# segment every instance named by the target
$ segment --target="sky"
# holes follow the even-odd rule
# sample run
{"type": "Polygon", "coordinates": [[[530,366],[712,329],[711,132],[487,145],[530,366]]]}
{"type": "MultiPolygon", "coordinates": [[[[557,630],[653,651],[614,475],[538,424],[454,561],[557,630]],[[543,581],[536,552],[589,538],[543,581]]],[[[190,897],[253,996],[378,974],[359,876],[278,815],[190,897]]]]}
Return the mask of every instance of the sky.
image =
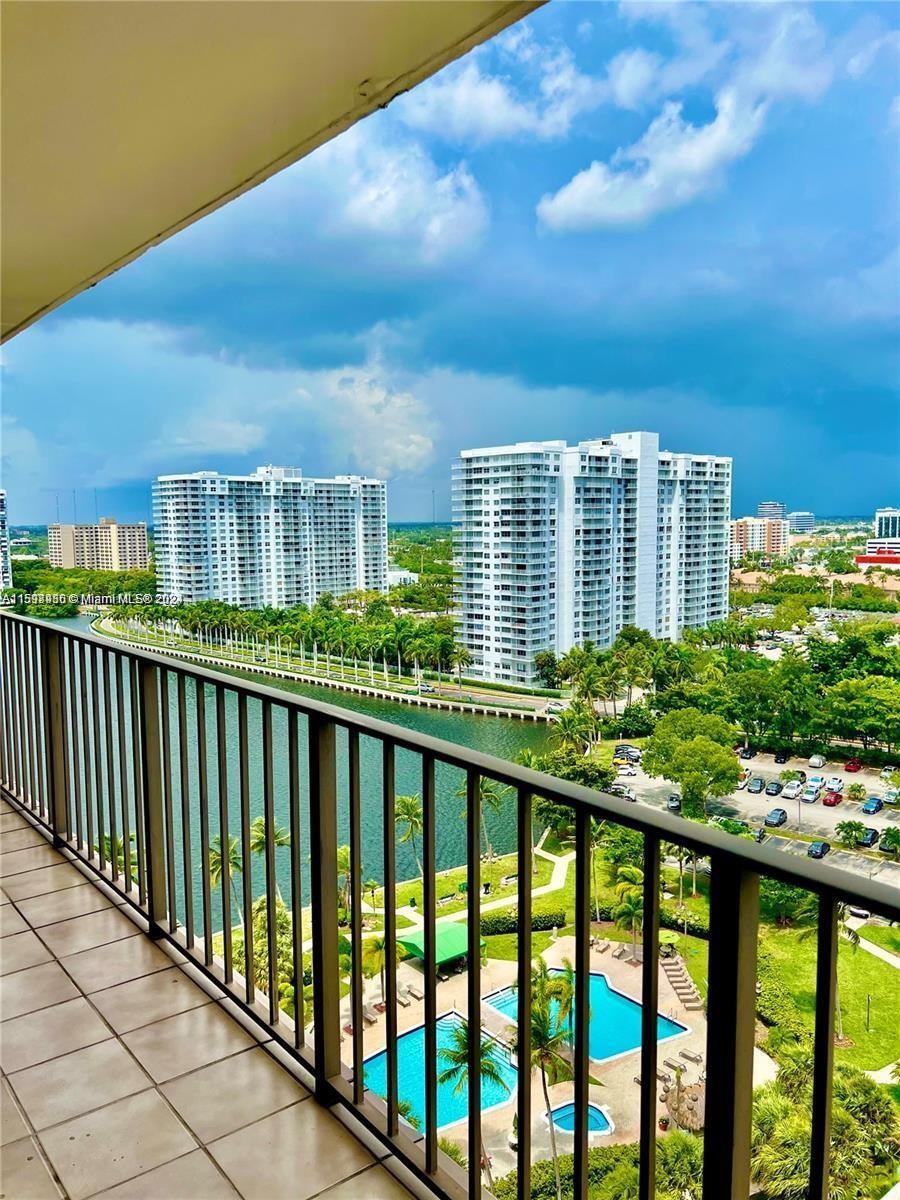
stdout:
{"type": "Polygon", "coordinates": [[[659,431],[664,449],[734,456],[734,516],[771,497],[824,515],[859,514],[900,502],[900,194],[900,4],[606,4],[554,2],[268,182],[169,240],[8,343],[2,363],[2,473],[12,526],[55,519],[57,488],[64,519],[93,519],[96,509],[122,519],[147,519],[154,475],[208,469],[245,472],[270,461],[316,475],[353,472],[388,478],[389,519],[447,519],[451,462],[460,449],[551,437],[574,441],[637,428],[659,431]]]}

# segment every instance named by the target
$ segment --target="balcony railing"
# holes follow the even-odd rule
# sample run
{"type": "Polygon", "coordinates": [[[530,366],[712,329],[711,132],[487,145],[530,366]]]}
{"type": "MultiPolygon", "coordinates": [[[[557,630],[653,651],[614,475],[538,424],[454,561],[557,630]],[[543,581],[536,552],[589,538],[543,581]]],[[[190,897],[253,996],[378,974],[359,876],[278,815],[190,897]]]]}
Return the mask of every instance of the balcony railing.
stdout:
{"type": "Polygon", "coordinates": [[[581,1200],[588,1193],[591,868],[591,819],[602,818],[643,834],[643,959],[641,971],[639,1150],[641,1200],[653,1200],[656,1152],[661,844],[676,842],[711,860],[703,1192],[711,1200],[746,1200],[750,1186],[750,1140],[760,874],[806,889],[819,897],[809,1198],[827,1199],[839,903],[852,901],[894,921],[900,918],[897,893],[885,884],[796,859],[697,823],[592,791],[383,721],[4,612],[0,621],[2,687],[0,784],[5,794],[30,812],[57,846],[65,847],[149,920],[151,936],[174,944],[311,1074],[319,1101],[342,1107],[439,1197],[476,1199],[486,1193],[478,1149],[482,1144],[481,1019],[482,779],[514,789],[516,814],[518,940],[515,973],[518,1197],[530,1197],[534,1126],[531,1095],[532,901],[532,797],[543,796],[572,810],[575,848],[574,1037],[570,1052],[574,1096],[573,1195],[581,1200]],[[379,824],[384,945],[394,948],[398,934],[395,814],[397,769],[402,757],[405,780],[412,770],[422,797],[422,947],[424,1127],[418,1131],[406,1118],[401,1091],[398,965],[395,953],[384,955],[384,1097],[369,1088],[365,1070],[364,921],[372,917],[362,894],[373,817],[379,824]],[[437,787],[460,781],[465,797],[467,1012],[468,1090],[466,1125],[469,1165],[463,1171],[439,1145],[437,787]],[[278,977],[286,936],[292,988],[278,977]],[[276,852],[288,843],[289,870],[279,878],[276,852]],[[253,939],[261,926],[267,943],[258,969],[253,939]],[[347,833],[350,860],[339,862],[339,836],[347,833]],[[346,907],[346,949],[339,923],[346,907]],[[286,811],[289,837],[278,826],[286,811]]]}

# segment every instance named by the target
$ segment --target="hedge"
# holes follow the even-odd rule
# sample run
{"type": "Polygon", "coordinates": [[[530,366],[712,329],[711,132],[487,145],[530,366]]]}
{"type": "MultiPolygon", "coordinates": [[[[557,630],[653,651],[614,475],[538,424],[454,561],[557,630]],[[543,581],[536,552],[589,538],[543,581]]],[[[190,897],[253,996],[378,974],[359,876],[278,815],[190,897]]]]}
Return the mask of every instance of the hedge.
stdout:
{"type": "MultiPolygon", "coordinates": [[[[517,933],[519,929],[519,909],[515,907],[486,912],[481,916],[480,930],[482,937],[499,934],[517,933]]],[[[536,909],[532,914],[532,931],[545,931],[562,928],[567,924],[565,909],[536,909]]]]}
{"type": "MultiPolygon", "coordinates": [[[[590,1148],[588,1152],[588,1176],[589,1190],[594,1188],[619,1165],[638,1166],[638,1147],[636,1143],[590,1148]]],[[[555,1174],[552,1159],[533,1162],[531,1171],[532,1181],[531,1195],[534,1200],[556,1200],[555,1174]]],[[[572,1154],[560,1154],[558,1160],[563,1196],[572,1196],[574,1170],[574,1159],[572,1154]]],[[[498,1200],[517,1200],[517,1172],[513,1171],[494,1183],[494,1194],[498,1200]]]]}
{"type": "MultiPolygon", "coordinates": [[[[673,910],[662,906],[660,910],[659,918],[661,926],[682,933],[686,932],[691,935],[707,940],[709,936],[709,927],[707,922],[700,918],[691,915],[687,915],[685,928],[685,919],[673,910]]],[[[598,907],[592,904],[592,918],[604,921],[615,921],[615,906],[607,904],[602,904],[598,907]]]]}
{"type": "Polygon", "coordinates": [[[797,1012],[796,1002],[785,986],[774,964],[770,952],[761,944],[757,952],[757,980],[758,984],[756,1006],[757,1014],[765,1026],[778,1029],[784,1034],[795,1040],[804,1037],[807,1031],[797,1012]]]}

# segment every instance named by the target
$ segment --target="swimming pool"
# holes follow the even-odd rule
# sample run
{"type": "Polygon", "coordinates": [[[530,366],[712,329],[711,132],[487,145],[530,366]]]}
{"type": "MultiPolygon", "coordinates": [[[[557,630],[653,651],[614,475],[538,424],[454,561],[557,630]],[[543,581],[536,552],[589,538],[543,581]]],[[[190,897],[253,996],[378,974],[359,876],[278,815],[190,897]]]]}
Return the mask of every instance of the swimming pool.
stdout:
{"type": "MultiPolygon", "coordinates": [[[[591,972],[589,989],[590,1016],[589,1035],[589,1053],[592,1060],[599,1061],[613,1058],[639,1048],[641,1043],[641,1003],[611,986],[605,974],[591,972]]],[[[517,1020],[518,996],[516,989],[508,986],[483,998],[484,1002],[492,1006],[513,1022],[517,1020]]],[[[688,1027],[658,1013],[657,1035],[659,1042],[688,1032],[688,1027]]]]}
{"type": "MultiPolygon", "coordinates": [[[[613,1122],[605,1108],[589,1103],[588,1108],[588,1135],[603,1135],[613,1132],[615,1127],[613,1122]]],[[[556,1129],[565,1133],[574,1133],[575,1127],[575,1106],[574,1101],[551,1109],[553,1122],[556,1129]]]]}
{"type": "MultiPolygon", "coordinates": [[[[397,1041],[398,1063],[398,1088],[400,1099],[407,1102],[421,1129],[425,1129],[424,1025],[401,1034],[397,1041]]],[[[498,1041],[496,1055],[503,1083],[494,1083],[482,1078],[482,1112],[511,1099],[516,1087],[517,1073],[510,1061],[508,1050],[498,1041]]],[[[438,1084],[437,1092],[438,1127],[443,1127],[466,1118],[468,1114],[468,1087],[456,1094],[453,1083],[438,1084]]],[[[384,1050],[364,1061],[364,1077],[366,1086],[384,1099],[387,1092],[387,1056],[384,1050]]],[[[463,1018],[455,1012],[444,1014],[437,1022],[438,1074],[446,1067],[439,1050],[450,1045],[454,1027],[462,1024],[463,1018]]]]}

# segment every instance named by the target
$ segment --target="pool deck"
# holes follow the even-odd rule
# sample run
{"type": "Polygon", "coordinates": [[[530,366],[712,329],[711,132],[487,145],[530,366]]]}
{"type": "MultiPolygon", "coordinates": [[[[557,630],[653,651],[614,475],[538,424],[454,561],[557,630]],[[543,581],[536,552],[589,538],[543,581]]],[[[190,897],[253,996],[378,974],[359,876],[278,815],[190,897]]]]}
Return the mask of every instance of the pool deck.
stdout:
{"type": "MultiPolygon", "coordinates": [[[[633,1142],[638,1139],[640,1091],[633,1078],[639,1074],[640,1052],[638,1048],[595,1068],[594,1074],[604,1085],[590,1087],[590,1101],[608,1109],[616,1131],[592,1138],[593,1145],[633,1142]]],[[[686,1011],[664,971],[659,972],[659,1012],[687,1026],[688,1031],[660,1045],[660,1058],[677,1057],[683,1048],[704,1055],[704,1063],[694,1065],[683,1060],[685,1082],[695,1082],[704,1068],[706,1048],[706,1021],[703,1011],[686,1011]]],[[[516,1167],[516,1154],[508,1145],[515,1105],[514,1095],[508,1103],[483,1114],[483,1135],[496,1179],[516,1167]]],[[[613,987],[640,1001],[641,965],[592,950],[590,970],[605,973],[613,987]]],[[[550,1157],[550,1141],[540,1076],[535,1074],[532,1084],[532,1152],[534,1161],[550,1157]]],[[[466,971],[438,983],[437,1002],[439,1014],[454,1009],[463,1015],[467,1014],[466,971]]],[[[515,962],[488,959],[481,972],[481,996],[512,984],[516,976],[515,962]]],[[[488,1003],[482,1003],[480,1016],[485,1030],[507,1039],[511,1023],[488,1003]]],[[[559,937],[542,955],[550,966],[561,966],[564,958],[574,958],[574,936],[559,937]]],[[[424,1001],[413,1001],[408,1008],[398,1008],[398,1027],[400,1033],[424,1023],[424,1001]]],[[[364,1041],[366,1057],[385,1048],[385,1024],[383,1019],[365,1030],[364,1041]]],[[[561,1083],[550,1088],[551,1103],[555,1106],[573,1099],[573,1083],[561,1083]]],[[[468,1154],[466,1122],[441,1130],[468,1154]]],[[[421,971],[408,961],[399,965],[399,980],[422,984],[421,971]]],[[[572,1136],[557,1130],[557,1146],[561,1154],[571,1149],[572,1136]]],[[[352,1047],[349,1037],[342,1048],[349,1063],[352,1047]]],[[[378,982],[369,985],[370,994],[377,998],[378,982]]]]}

